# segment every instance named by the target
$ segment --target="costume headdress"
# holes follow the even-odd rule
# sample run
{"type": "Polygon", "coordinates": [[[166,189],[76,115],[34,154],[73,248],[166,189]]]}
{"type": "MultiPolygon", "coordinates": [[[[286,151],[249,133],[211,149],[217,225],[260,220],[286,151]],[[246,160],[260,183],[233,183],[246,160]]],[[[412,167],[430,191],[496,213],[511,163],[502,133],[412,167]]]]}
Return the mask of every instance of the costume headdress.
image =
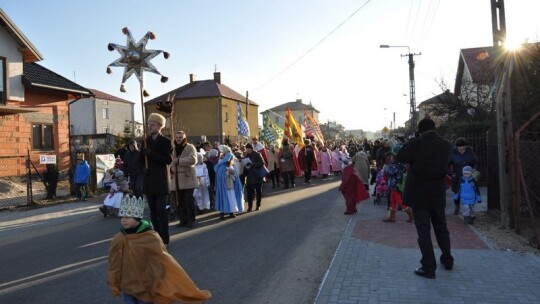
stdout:
{"type": "Polygon", "coordinates": [[[122,200],[120,206],[118,216],[121,217],[130,217],[139,219],[143,219],[144,207],[144,201],[142,197],[137,198],[136,196],[125,195],[122,200]]]}
{"type": "Polygon", "coordinates": [[[166,118],[162,115],[158,113],[151,113],[148,118],[148,122],[154,122],[158,123],[161,127],[165,126],[166,120],[166,118]]]}

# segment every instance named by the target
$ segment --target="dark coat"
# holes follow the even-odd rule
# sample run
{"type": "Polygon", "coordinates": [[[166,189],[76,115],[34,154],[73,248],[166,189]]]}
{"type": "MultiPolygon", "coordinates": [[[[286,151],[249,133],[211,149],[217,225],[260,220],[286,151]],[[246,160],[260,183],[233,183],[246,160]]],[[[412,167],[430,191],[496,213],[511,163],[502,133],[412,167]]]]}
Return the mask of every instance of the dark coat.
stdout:
{"type": "Polygon", "coordinates": [[[438,209],[445,208],[446,204],[446,187],[445,178],[447,174],[447,166],[452,145],[433,131],[426,131],[418,138],[412,139],[402,147],[396,157],[398,162],[410,165],[405,185],[403,200],[405,204],[415,209],[438,209]]]}
{"type": "Polygon", "coordinates": [[[259,152],[253,150],[253,151],[245,156],[246,157],[251,161],[251,166],[247,167],[244,167],[244,173],[246,176],[246,184],[258,184],[263,182],[263,178],[256,175],[255,170],[258,168],[262,168],[264,165],[264,160],[262,156],[259,152]]]}
{"type": "Polygon", "coordinates": [[[452,179],[452,191],[456,194],[459,190],[460,180],[463,175],[462,172],[463,167],[470,166],[474,169],[477,165],[478,161],[476,155],[471,147],[467,147],[463,154],[459,153],[459,152],[455,146],[451,152],[449,162],[449,166],[451,167],[452,179]]]}
{"type": "Polygon", "coordinates": [[[148,167],[144,176],[143,183],[143,193],[147,195],[160,195],[169,194],[169,172],[168,167],[172,160],[172,152],[173,152],[171,140],[159,134],[154,141],[151,136],[147,137],[146,143],[151,152],[147,155],[148,161],[148,167]]]}

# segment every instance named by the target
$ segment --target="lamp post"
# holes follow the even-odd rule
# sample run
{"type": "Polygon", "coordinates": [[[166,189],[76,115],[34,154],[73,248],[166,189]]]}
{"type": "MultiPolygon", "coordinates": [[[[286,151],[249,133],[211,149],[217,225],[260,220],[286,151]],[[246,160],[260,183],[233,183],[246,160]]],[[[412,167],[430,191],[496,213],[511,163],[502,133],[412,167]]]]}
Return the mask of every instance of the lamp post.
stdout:
{"type": "Polygon", "coordinates": [[[413,56],[417,55],[421,55],[421,53],[415,54],[417,53],[411,53],[409,46],[398,46],[384,45],[380,45],[380,48],[407,48],[408,50],[407,54],[401,55],[401,57],[408,57],[409,71],[409,81],[410,95],[409,93],[410,99],[410,115],[411,129],[414,130],[417,124],[416,103],[415,96],[415,88],[414,69],[415,65],[414,63],[413,56]]]}

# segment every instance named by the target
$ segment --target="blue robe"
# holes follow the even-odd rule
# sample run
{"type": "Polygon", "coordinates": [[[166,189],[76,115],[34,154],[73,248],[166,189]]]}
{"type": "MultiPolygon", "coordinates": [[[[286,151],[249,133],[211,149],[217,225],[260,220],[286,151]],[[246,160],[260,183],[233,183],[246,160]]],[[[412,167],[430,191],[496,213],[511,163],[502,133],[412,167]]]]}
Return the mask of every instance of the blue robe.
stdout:
{"type": "MultiPolygon", "coordinates": [[[[215,188],[215,208],[222,213],[231,213],[234,211],[231,210],[227,192],[227,173],[226,173],[229,160],[232,158],[232,154],[226,154],[223,159],[219,160],[218,164],[214,168],[216,173],[215,188]]],[[[243,191],[239,176],[239,172],[234,168],[236,172],[235,178],[233,184],[234,191],[236,199],[239,212],[241,212],[244,210],[243,197],[243,191]]]]}

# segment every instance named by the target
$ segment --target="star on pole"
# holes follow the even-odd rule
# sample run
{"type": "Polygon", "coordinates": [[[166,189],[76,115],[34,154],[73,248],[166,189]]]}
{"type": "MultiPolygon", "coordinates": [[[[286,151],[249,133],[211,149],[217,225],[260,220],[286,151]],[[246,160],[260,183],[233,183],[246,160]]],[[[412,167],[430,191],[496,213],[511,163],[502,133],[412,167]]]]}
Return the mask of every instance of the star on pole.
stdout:
{"type": "MultiPolygon", "coordinates": [[[[169,53],[161,50],[150,50],[146,49],[146,45],[149,39],[155,39],[155,35],[149,31],[142,37],[140,41],[136,43],[127,27],[126,27],[121,30],[127,37],[126,46],[110,43],[108,45],[109,52],[115,50],[120,54],[120,58],[111,63],[107,68],[107,73],[112,73],[111,67],[124,67],[124,72],[120,89],[121,92],[126,92],[124,84],[134,73],[139,80],[141,88],[144,88],[144,81],[143,72],[150,72],[161,75],[161,82],[163,83],[167,82],[168,77],[162,75],[150,61],[155,57],[161,53],[163,53],[165,59],[169,58],[169,53]]],[[[149,96],[146,90],[142,89],[143,93],[145,97],[149,96]]]]}

